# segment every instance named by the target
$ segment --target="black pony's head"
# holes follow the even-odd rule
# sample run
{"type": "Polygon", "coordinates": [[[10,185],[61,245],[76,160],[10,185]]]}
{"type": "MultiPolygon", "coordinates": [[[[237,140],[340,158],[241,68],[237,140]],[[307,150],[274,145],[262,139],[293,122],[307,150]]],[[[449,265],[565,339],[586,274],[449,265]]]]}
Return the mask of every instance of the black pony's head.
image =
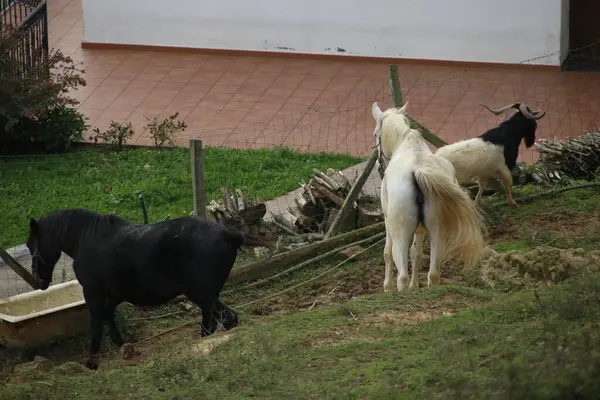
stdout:
{"type": "Polygon", "coordinates": [[[38,285],[40,290],[46,290],[49,286],[52,280],[53,272],[56,264],[60,258],[61,254],[61,250],[55,245],[53,240],[48,234],[44,235],[44,231],[36,219],[30,218],[28,239],[26,243],[32,258],[32,273],[38,285]]]}

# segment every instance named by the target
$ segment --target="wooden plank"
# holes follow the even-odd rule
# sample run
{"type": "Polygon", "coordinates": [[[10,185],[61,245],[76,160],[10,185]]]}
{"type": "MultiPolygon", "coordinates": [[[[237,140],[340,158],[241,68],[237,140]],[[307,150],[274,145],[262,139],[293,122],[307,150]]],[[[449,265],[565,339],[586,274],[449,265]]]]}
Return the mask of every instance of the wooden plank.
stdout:
{"type": "Polygon", "coordinates": [[[34,289],[39,289],[36,281],[32,274],[11,256],[3,249],[0,248],[0,256],[8,266],[28,284],[34,289]]]}
{"type": "Polygon", "coordinates": [[[336,248],[348,243],[357,241],[372,236],[385,230],[385,222],[372,225],[346,233],[290,251],[279,254],[267,259],[255,262],[233,269],[230,274],[227,283],[234,284],[255,279],[264,277],[284,267],[299,263],[336,248]]]}

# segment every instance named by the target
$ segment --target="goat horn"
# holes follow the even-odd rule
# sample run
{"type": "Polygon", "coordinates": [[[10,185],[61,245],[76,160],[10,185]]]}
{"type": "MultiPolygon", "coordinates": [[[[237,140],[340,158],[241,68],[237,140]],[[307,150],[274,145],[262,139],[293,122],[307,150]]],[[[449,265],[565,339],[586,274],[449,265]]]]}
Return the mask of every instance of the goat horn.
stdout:
{"type": "Polygon", "coordinates": [[[527,119],[534,120],[538,120],[544,116],[546,112],[542,112],[539,110],[534,112],[530,110],[530,109],[525,103],[521,103],[519,106],[519,110],[527,119]]]}
{"type": "Polygon", "coordinates": [[[519,104],[520,103],[515,103],[508,105],[498,109],[494,110],[490,108],[484,104],[479,104],[482,106],[492,113],[496,115],[500,115],[505,112],[519,104]]]}

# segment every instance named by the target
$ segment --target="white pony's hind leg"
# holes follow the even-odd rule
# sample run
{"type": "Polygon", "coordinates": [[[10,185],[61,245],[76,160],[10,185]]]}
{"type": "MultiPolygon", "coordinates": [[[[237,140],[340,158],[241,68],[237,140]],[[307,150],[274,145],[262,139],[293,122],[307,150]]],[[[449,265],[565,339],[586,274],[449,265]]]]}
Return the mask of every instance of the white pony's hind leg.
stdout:
{"type": "Polygon", "coordinates": [[[415,231],[413,243],[410,249],[411,263],[411,279],[409,287],[412,288],[419,288],[418,274],[421,263],[423,256],[423,250],[422,250],[425,232],[423,227],[419,226],[415,231]]]}
{"type": "Polygon", "coordinates": [[[384,284],[384,292],[390,292],[393,288],[391,282],[391,275],[393,262],[394,262],[392,254],[392,248],[393,244],[391,235],[387,229],[387,224],[386,226],[386,242],[384,250],[385,273],[384,284]]]}
{"type": "Polygon", "coordinates": [[[413,235],[414,229],[408,229],[403,226],[398,236],[394,236],[394,244],[392,250],[393,259],[398,271],[397,284],[397,288],[399,291],[408,288],[409,284],[408,265],[408,258],[411,239],[413,235]]]}
{"type": "Polygon", "coordinates": [[[429,229],[430,247],[431,247],[430,254],[430,266],[428,274],[428,288],[432,285],[439,285],[440,281],[440,273],[438,269],[442,259],[443,255],[443,250],[438,239],[436,230],[429,229]]]}

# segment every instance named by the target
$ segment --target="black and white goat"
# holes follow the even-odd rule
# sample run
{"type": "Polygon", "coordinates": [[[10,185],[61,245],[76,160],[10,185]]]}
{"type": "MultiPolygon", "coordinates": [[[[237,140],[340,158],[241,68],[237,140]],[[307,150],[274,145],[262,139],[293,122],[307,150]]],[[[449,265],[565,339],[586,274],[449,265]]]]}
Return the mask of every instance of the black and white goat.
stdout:
{"type": "Polygon", "coordinates": [[[525,103],[514,103],[496,110],[491,109],[483,104],[481,105],[494,114],[498,116],[514,107],[517,111],[512,117],[504,121],[498,126],[487,131],[478,137],[461,141],[441,147],[436,151],[435,155],[442,157],[451,162],[455,167],[457,182],[462,185],[466,185],[478,181],[479,188],[475,201],[479,203],[487,182],[492,177],[500,177],[504,187],[508,204],[514,207],[518,206],[511,196],[512,176],[511,171],[515,168],[521,141],[524,137],[526,147],[530,148],[535,143],[535,134],[537,127],[537,121],[546,114],[541,111],[532,111],[525,103]]]}

